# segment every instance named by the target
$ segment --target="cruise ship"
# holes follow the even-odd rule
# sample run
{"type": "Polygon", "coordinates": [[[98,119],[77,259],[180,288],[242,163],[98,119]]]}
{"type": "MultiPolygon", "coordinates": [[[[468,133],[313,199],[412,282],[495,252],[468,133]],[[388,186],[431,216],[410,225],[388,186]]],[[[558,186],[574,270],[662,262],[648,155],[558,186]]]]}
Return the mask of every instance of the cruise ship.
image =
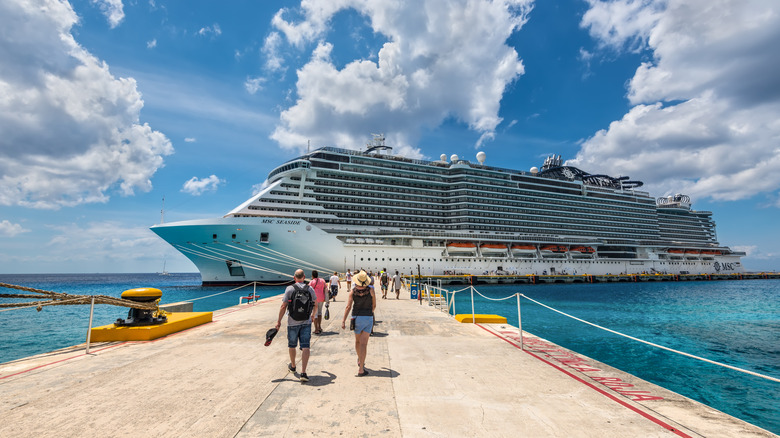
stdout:
{"type": "Polygon", "coordinates": [[[270,171],[263,190],[220,218],[163,223],[150,228],[197,265],[204,285],[242,284],[253,280],[265,284],[289,283],[295,269],[317,270],[325,276],[335,272],[363,270],[418,275],[589,275],[655,273],[684,274],[744,272],[741,257],[745,255],[718,244],[712,212],[692,210],[689,196],[681,194],[657,198],[639,189],[643,182],[591,173],[564,164],[560,156],[549,156],[540,167],[522,171],[484,165],[486,154],[477,152],[477,163],[444,154],[435,162],[397,156],[379,135],[362,150],[323,147],[287,162],[270,171]]]}

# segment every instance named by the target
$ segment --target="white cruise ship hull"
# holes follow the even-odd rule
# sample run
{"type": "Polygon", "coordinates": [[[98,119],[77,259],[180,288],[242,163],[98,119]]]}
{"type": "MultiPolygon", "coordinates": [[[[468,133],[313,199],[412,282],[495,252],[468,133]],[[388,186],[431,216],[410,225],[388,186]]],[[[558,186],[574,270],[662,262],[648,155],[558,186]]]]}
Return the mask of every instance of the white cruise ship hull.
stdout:
{"type": "Polygon", "coordinates": [[[342,236],[326,232],[302,219],[256,217],[230,217],[169,223],[153,226],[151,229],[192,261],[200,271],[204,285],[242,284],[254,281],[266,284],[276,284],[290,282],[295,269],[303,268],[309,278],[313,269],[319,270],[321,277],[360,269],[377,272],[381,270],[424,276],[453,274],[470,275],[509,274],[513,275],[580,274],[597,275],[655,273],[680,274],[713,274],[744,272],[739,255],[716,255],[698,259],[670,259],[663,249],[637,248],[638,258],[602,258],[598,254],[585,258],[573,253],[547,257],[542,251],[531,257],[527,254],[500,257],[490,254],[450,253],[445,246],[424,246],[422,239],[410,238],[396,239],[349,235],[342,236]]]}

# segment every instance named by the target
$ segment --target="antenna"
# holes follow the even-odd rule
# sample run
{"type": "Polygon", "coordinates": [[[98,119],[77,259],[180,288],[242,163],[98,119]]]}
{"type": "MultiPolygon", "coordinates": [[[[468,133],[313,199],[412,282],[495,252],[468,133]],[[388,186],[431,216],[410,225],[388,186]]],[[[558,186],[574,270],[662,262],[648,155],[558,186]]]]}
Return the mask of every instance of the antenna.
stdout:
{"type": "Polygon", "coordinates": [[[307,140],[307,153],[310,153],[310,140],[307,140]]]}
{"type": "Polygon", "coordinates": [[[161,215],[161,219],[160,223],[163,224],[164,222],[164,204],[165,198],[163,195],[162,202],[161,215]]]}

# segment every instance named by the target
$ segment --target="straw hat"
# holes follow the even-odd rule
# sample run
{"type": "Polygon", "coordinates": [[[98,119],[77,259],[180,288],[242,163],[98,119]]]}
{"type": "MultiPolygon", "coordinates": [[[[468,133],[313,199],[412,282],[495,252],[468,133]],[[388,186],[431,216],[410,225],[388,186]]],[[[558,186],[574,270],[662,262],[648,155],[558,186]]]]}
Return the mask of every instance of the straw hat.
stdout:
{"type": "Polygon", "coordinates": [[[364,271],[360,271],[358,274],[353,277],[353,282],[358,286],[363,287],[368,285],[369,283],[369,279],[368,274],[364,271]]]}

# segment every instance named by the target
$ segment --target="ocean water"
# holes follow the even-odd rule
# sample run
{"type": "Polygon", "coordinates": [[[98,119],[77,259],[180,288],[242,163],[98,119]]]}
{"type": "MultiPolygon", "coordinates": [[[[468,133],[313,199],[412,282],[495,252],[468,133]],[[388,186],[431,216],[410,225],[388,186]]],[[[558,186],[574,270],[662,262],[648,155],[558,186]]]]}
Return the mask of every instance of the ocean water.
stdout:
{"type": "MultiPolygon", "coordinates": [[[[484,296],[495,299],[511,296],[507,301],[492,301],[475,294],[475,313],[504,315],[510,324],[517,326],[517,300],[512,294],[519,293],[573,316],[634,337],[715,361],[780,379],[780,280],[733,281],[530,285],[479,285],[475,289],[484,296]]],[[[632,374],[778,434],[780,429],[780,383],[767,380],[646,345],[591,326],[559,314],[520,297],[523,330],[632,374]]],[[[471,295],[468,290],[455,295],[455,312],[471,314],[471,295]]]]}
{"type": "MultiPolygon", "coordinates": [[[[509,300],[495,302],[475,295],[475,312],[503,315],[511,325],[517,325],[517,301],[513,294],[520,293],[569,314],[625,334],[716,361],[780,378],[780,280],[744,281],[528,285],[481,285],[476,288],[481,294],[494,299],[512,296],[509,300]]],[[[780,433],[780,384],[645,345],[584,324],[523,299],[521,305],[523,329],[557,344],[625,371],[776,433],[780,433]]],[[[34,309],[19,309],[0,313],[0,363],[86,342],[90,306],[46,306],[39,312],[34,309]]],[[[191,300],[226,291],[230,288],[201,287],[199,274],[58,274],[54,275],[0,275],[1,282],[72,294],[98,294],[118,296],[125,290],[137,287],[157,287],[163,291],[163,303],[191,300]]],[[[194,311],[209,311],[232,306],[251,291],[250,287],[194,301],[194,311]]],[[[95,306],[93,326],[109,324],[127,315],[127,309],[104,305],[95,306]]],[[[458,313],[471,313],[470,293],[463,292],[456,295],[455,308],[458,313]]],[[[266,297],[283,293],[283,287],[257,287],[259,295],[266,297]]],[[[9,289],[0,288],[0,293],[15,293],[9,289]]]]}

